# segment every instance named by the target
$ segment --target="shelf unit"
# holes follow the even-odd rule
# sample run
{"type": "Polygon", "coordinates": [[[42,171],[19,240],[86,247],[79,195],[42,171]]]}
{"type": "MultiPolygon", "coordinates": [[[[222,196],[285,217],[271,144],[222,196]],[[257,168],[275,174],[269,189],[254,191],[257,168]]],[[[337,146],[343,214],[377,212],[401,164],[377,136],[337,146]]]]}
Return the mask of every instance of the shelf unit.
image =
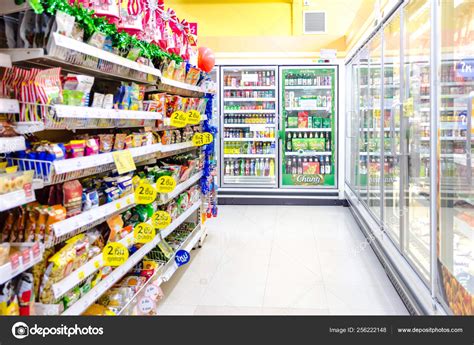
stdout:
{"type": "Polygon", "coordinates": [[[33,266],[41,261],[42,259],[44,248],[37,243],[25,243],[17,244],[15,243],[10,245],[17,247],[18,251],[17,253],[10,256],[9,262],[4,264],[5,265],[0,266],[0,285],[15,277],[33,266]]]}
{"type": "MultiPolygon", "coordinates": [[[[201,207],[201,200],[193,205],[176,219],[167,227],[161,230],[153,240],[144,245],[132,255],[128,259],[125,263],[113,270],[106,278],[101,281],[93,288],[70,307],[63,312],[62,315],[80,315],[104,293],[108,290],[125,275],[147,254],[164,238],[172,232],[187,219],[197,210],[201,207]]],[[[56,288],[60,288],[59,292],[63,293],[68,292],[60,289],[64,285],[64,289],[69,287],[71,288],[78,284],[87,277],[84,266],[84,274],[79,274],[81,268],[75,271],[69,276],[57,284],[56,288]],[[70,277],[71,281],[65,280],[70,277]],[[79,278],[83,278],[81,281],[79,278]]],[[[99,268],[101,263],[102,258],[96,258],[86,264],[88,269],[95,269],[91,274],[97,270],[95,260],[99,261],[99,268]],[[89,267],[91,264],[93,268],[89,267]]],[[[125,240],[128,242],[128,238],[125,240]]]]}
{"type": "Polygon", "coordinates": [[[274,154],[225,154],[225,155],[224,159],[229,158],[275,158],[276,155],[274,154]]]}
{"type": "Polygon", "coordinates": [[[276,138],[224,138],[223,140],[226,142],[275,142],[276,140],[276,138]]]}
{"type": "Polygon", "coordinates": [[[285,131],[288,132],[330,132],[333,130],[330,128],[286,128],[285,131]]]}
{"type": "Polygon", "coordinates": [[[330,151],[323,151],[325,152],[317,151],[303,151],[301,152],[285,152],[285,155],[288,156],[328,156],[332,155],[332,152],[330,151]]]}
{"type": "Polygon", "coordinates": [[[265,109],[247,110],[249,109],[241,110],[225,110],[224,108],[223,113],[226,114],[273,114],[277,111],[274,109],[265,109]]]}

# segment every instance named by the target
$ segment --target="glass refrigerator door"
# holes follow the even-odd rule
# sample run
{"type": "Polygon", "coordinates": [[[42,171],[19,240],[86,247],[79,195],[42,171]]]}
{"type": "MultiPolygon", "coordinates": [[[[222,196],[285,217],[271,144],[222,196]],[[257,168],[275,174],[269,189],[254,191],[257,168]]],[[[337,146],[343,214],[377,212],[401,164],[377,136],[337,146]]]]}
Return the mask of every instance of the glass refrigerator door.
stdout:
{"type": "Polygon", "coordinates": [[[277,113],[278,109],[277,100],[277,68],[265,66],[257,67],[247,66],[243,67],[222,67],[221,72],[221,128],[221,146],[222,158],[221,167],[222,185],[228,187],[277,187],[277,128],[278,120],[277,113]]]}
{"type": "Polygon", "coordinates": [[[472,177],[474,169],[472,157],[473,152],[474,64],[474,5],[473,1],[441,1],[442,28],[441,47],[441,101],[439,115],[439,138],[441,150],[439,159],[440,165],[440,220],[438,242],[439,299],[456,315],[474,315],[474,187],[472,177]]]}
{"type": "Polygon", "coordinates": [[[356,87],[358,88],[358,107],[359,117],[358,126],[359,124],[358,133],[359,156],[358,169],[358,182],[360,199],[367,203],[368,185],[368,149],[369,133],[368,129],[369,103],[369,90],[368,85],[369,81],[368,74],[369,71],[368,66],[368,52],[366,48],[361,51],[358,69],[358,78],[356,87]]]}
{"type": "Polygon", "coordinates": [[[320,67],[280,67],[282,97],[281,106],[281,170],[281,187],[286,188],[293,188],[336,187],[336,103],[337,72],[335,67],[328,66],[320,67]]]}
{"type": "Polygon", "coordinates": [[[408,3],[405,9],[404,24],[404,53],[404,77],[405,83],[403,105],[402,134],[406,139],[402,148],[403,161],[402,166],[405,203],[407,211],[404,218],[403,231],[402,249],[409,260],[424,279],[429,283],[430,275],[430,154],[430,136],[437,133],[430,133],[430,36],[431,26],[430,7],[431,1],[425,0],[415,0],[408,3]]]}
{"type": "Polygon", "coordinates": [[[382,50],[381,39],[381,35],[377,34],[371,41],[369,45],[369,82],[367,87],[368,91],[369,99],[367,115],[366,131],[368,136],[367,140],[368,188],[368,206],[377,219],[381,219],[381,169],[383,165],[381,151],[381,95],[382,91],[381,78],[382,69],[381,62],[382,50]]]}
{"type": "Polygon", "coordinates": [[[400,58],[401,43],[400,16],[398,13],[384,29],[384,117],[383,130],[384,136],[383,140],[384,150],[383,168],[384,172],[384,179],[383,211],[385,228],[392,239],[399,245],[400,240],[400,230],[402,214],[400,199],[400,116],[401,109],[400,98],[400,81],[401,77],[400,58]]]}

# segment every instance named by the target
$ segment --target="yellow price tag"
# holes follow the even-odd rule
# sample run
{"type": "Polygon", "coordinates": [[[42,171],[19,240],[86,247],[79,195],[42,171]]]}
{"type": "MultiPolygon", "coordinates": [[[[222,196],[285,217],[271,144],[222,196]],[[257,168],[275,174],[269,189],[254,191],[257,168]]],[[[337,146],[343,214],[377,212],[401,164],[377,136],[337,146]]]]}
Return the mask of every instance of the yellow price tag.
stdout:
{"type": "Polygon", "coordinates": [[[170,121],[170,125],[176,127],[182,127],[186,126],[187,122],[187,113],[186,113],[182,111],[175,111],[171,116],[170,121]]]}
{"type": "Polygon", "coordinates": [[[174,178],[170,176],[162,176],[157,180],[156,185],[156,190],[160,193],[169,193],[174,190],[176,186],[176,182],[174,178]]]}
{"type": "Polygon", "coordinates": [[[146,180],[140,180],[137,187],[136,187],[134,192],[135,202],[137,204],[149,204],[153,202],[156,198],[157,196],[157,192],[155,188],[146,180]]]}
{"type": "Polygon", "coordinates": [[[200,146],[204,145],[203,138],[203,137],[201,133],[195,133],[192,138],[192,142],[194,146],[200,146]]]}
{"type": "Polygon", "coordinates": [[[85,277],[85,275],[84,271],[80,271],[78,274],[78,276],[79,280],[83,280],[85,277]]]}
{"type": "Polygon", "coordinates": [[[115,266],[113,267],[119,266],[126,262],[129,256],[128,249],[122,244],[118,242],[113,242],[108,244],[104,247],[102,255],[103,255],[104,264],[107,266],[115,266]]]}
{"type": "Polygon", "coordinates": [[[147,243],[153,240],[153,239],[156,235],[156,232],[153,226],[149,224],[145,223],[140,223],[135,226],[134,231],[134,237],[135,243],[143,243],[141,244],[147,243]]]}
{"type": "Polygon", "coordinates": [[[210,144],[213,140],[213,136],[212,134],[208,132],[206,132],[202,133],[202,135],[204,144],[210,144]]]}
{"type": "Polygon", "coordinates": [[[199,111],[195,110],[190,110],[187,115],[187,123],[191,125],[196,125],[200,123],[201,119],[201,115],[199,111]]]}
{"type": "Polygon", "coordinates": [[[163,229],[170,225],[171,221],[171,217],[168,212],[164,211],[156,211],[151,218],[153,226],[158,229],[163,229]]]}
{"type": "Polygon", "coordinates": [[[94,266],[97,270],[100,266],[100,262],[99,261],[95,261],[94,264],[94,266]]]}
{"type": "Polygon", "coordinates": [[[128,150],[124,150],[120,151],[117,151],[112,153],[116,168],[119,174],[123,174],[132,171],[136,170],[135,162],[134,161],[131,152],[128,150]]]}

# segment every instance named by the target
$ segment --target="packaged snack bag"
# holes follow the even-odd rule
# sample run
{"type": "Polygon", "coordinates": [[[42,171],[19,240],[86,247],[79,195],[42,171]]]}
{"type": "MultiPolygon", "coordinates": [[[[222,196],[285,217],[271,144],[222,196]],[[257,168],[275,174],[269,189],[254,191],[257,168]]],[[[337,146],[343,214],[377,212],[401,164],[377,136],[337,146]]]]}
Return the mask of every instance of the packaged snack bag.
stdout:
{"type": "Polygon", "coordinates": [[[19,314],[22,316],[27,316],[32,315],[32,310],[34,302],[34,291],[33,274],[25,272],[21,274],[20,279],[17,285],[17,292],[19,303],[19,314]]]}
{"type": "Polygon", "coordinates": [[[74,180],[72,181],[68,181],[63,184],[63,204],[67,211],[67,219],[78,214],[81,213],[82,207],[82,194],[83,190],[82,186],[78,180],[74,180]]]}
{"type": "Polygon", "coordinates": [[[45,238],[44,243],[48,246],[52,245],[52,242],[54,238],[54,231],[52,228],[53,224],[66,219],[67,213],[66,208],[61,205],[56,205],[47,208],[46,211],[48,215],[45,231],[45,238]]]}
{"type": "Polygon", "coordinates": [[[117,26],[118,30],[126,32],[131,35],[135,35],[140,38],[143,34],[143,27],[144,11],[143,0],[120,0],[120,8],[119,12],[120,20],[117,26]]]}

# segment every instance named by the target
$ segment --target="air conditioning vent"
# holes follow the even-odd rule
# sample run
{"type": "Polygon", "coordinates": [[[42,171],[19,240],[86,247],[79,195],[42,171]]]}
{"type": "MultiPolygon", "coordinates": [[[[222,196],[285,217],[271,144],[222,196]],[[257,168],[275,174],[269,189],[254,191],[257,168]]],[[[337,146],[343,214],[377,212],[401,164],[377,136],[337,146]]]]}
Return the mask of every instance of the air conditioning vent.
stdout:
{"type": "Polygon", "coordinates": [[[303,20],[304,34],[320,34],[326,32],[326,23],[325,12],[309,11],[304,12],[303,20]]]}

